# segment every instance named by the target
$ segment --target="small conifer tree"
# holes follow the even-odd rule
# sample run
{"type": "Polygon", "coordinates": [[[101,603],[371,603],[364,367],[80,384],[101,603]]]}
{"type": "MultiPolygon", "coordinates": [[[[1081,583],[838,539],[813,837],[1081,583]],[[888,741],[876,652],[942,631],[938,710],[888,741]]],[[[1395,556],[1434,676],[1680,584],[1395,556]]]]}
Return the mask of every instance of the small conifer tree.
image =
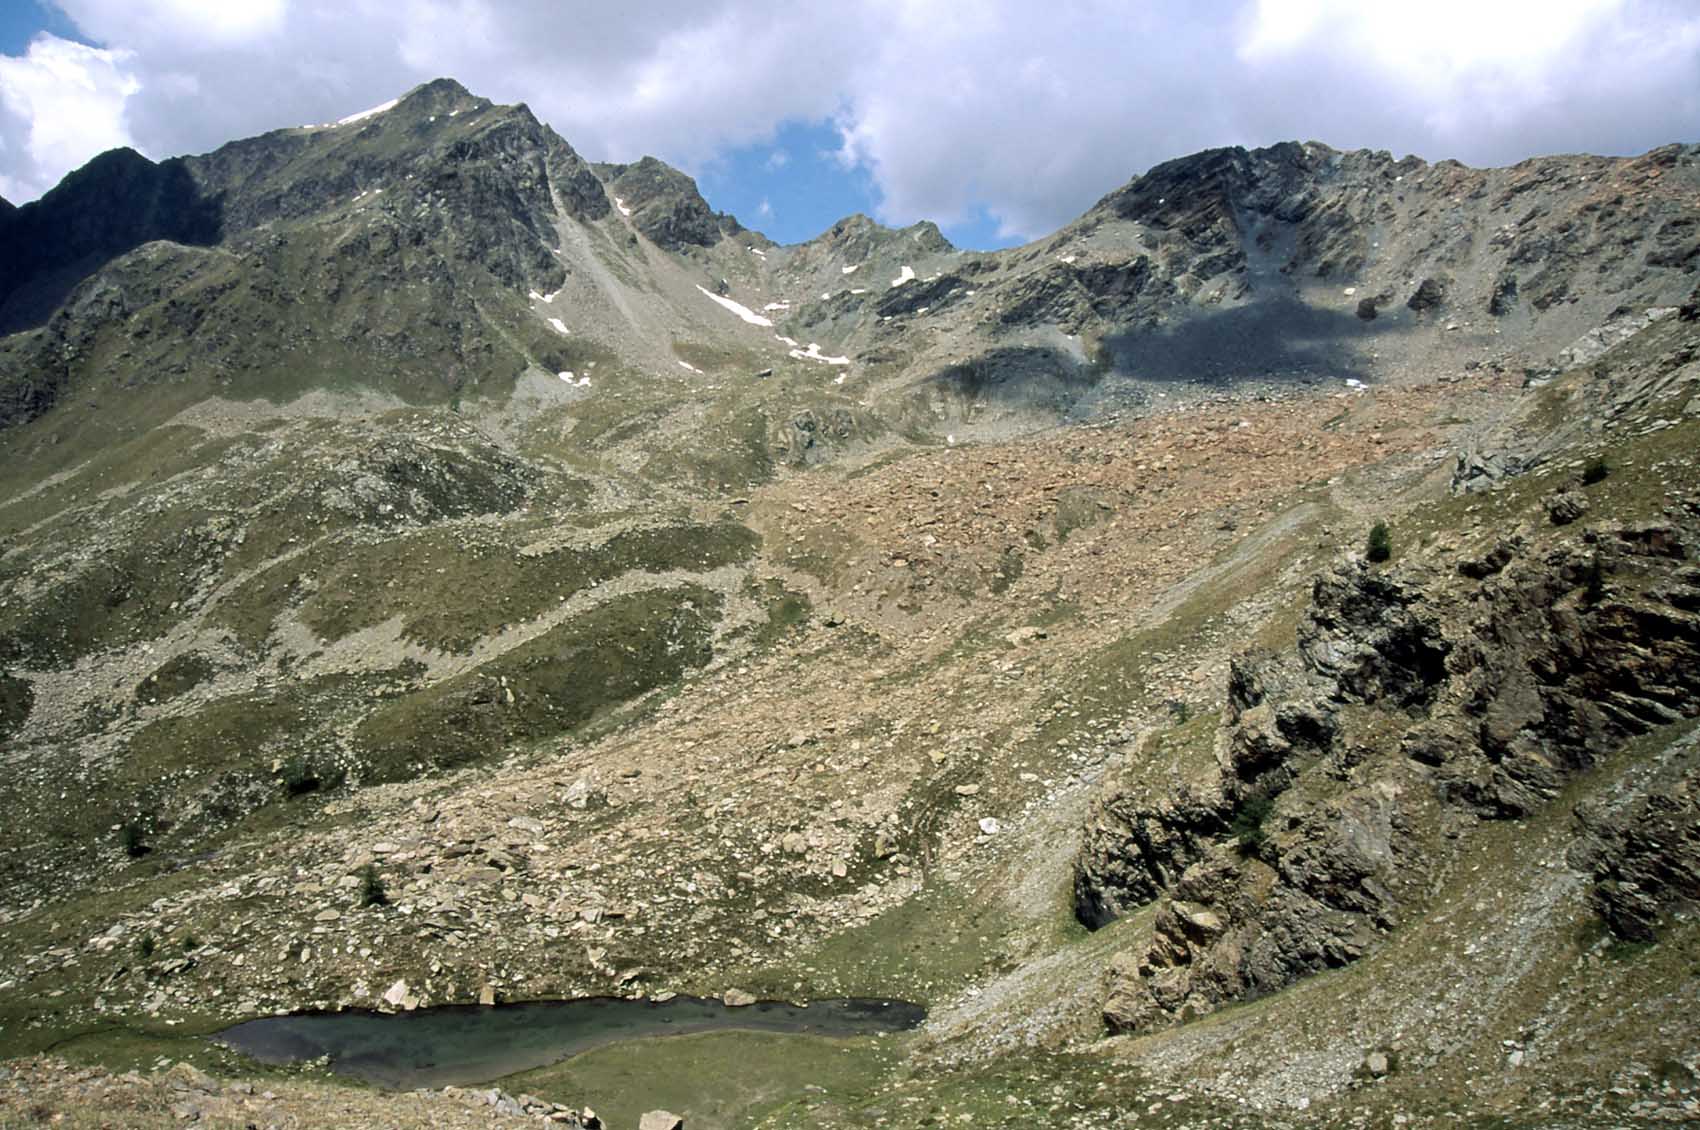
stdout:
{"type": "Polygon", "coordinates": [[[1383,562],[1389,560],[1392,550],[1389,530],[1385,521],[1377,521],[1372,527],[1368,536],[1366,548],[1366,559],[1371,562],[1383,562]]]}
{"type": "Polygon", "coordinates": [[[364,907],[387,905],[388,897],[384,884],[374,864],[368,863],[361,872],[360,897],[360,905],[364,907]]]}

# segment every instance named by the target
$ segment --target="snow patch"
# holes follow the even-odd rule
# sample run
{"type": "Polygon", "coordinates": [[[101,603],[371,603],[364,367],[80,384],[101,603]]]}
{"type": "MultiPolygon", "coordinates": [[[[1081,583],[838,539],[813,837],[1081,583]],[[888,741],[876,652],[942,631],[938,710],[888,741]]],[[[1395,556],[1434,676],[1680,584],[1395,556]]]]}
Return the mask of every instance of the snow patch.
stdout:
{"type": "Polygon", "coordinates": [[[616,197],[614,202],[617,209],[622,216],[630,217],[633,211],[625,205],[623,199],[616,197]]]}
{"type": "Polygon", "coordinates": [[[575,382],[575,374],[570,371],[562,371],[557,374],[558,378],[563,382],[572,387],[590,387],[590,378],[588,375],[578,376],[575,382]]]}
{"type": "Polygon", "coordinates": [[[683,368],[690,372],[699,374],[703,372],[702,370],[683,360],[678,360],[678,364],[683,368]]]}
{"type": "Polygon", "coordinates": [[[556,317],[552,317],[548,319],[551,326],[558,332],[563,335],[569,335],[569,331],[560,318],[556,317]]]}
{"type": "Polygon", "coordinates": [[[855,264],[857,265],[846,266],[841,268],[841,274],[848,275],[857,271],[862,264],[855,264]]]}
{"type": "Polygon", "coordinates": [[[556,291],[542,296],[541,299],[544,303],[553,303],[560,291],[556,291]]]}
{"type": "Polygon", "coordinates": [[[1345,383],[1348,388],[1358,391],[1362,391],[1367,389],[1367,385],[1360,380],[1352,378],[1346,378],[1345,383]]]}
{"type": "Polygon", "coordinates": [[[394,108],[399,102],[399,98],[391,100],[372,108],[338,120],[335,124],[341,126],[352,124],[368,119],[394,108]]]}
{"type": "Polygon", "coordinates": [[[757,314],[740,304],[730,299],[707,290],[698,284],[697,288],[703,295],[730,311],[749,324],[765,327],[772,327],[773,323],[770,319],[757,314]]]}
{"type": "Polygon", "coordinates": [[[1065,264],[1074,264],[1077,260],[1077,256],[1073,255],[1068,255],[1064,256],[1058,256],[1059,261],[1065,264]]]}
{"type": "Polygon", "coordinates": [[[915,279],[916,275],[912,267],[905,264],[901,269],[899,277],[893,280],[889,286],[895,288],[915,279]]]}
{"type": "Polygon", "coordinates": [[[790,309],[790,303],[785,301],[780,301],[776,302],[771,302],[763,306],[763,311],[784,311],[790,309]]]}
{"type": "Polygon", "coordinates": [[[753,254],[765,260],[766,256],[765,252],[755,247],[751,247],[747,249],[753,254]]]}
{"type": "Polygon", "coordinates": [[[536,290],[530,290],[528,294],[529,299],[534,302],[543,300],[542,296],[536,290]]]}
{"type": "Polygon", "coordinates": [[[775,339],[784,344],[794,349],[800,348],[799,344],[795,339],[782,335],[775,334],[775,339]]]}
{"type": "Polygon", "coordinates": [[[847,357],[837,357],[824,355],[820,350],[819,344],[812,341],[806,350],[793,347],[789,352],[789,356],[796,359],[809,360],[832,365],[849,365],[852,361],[847,357]]]}

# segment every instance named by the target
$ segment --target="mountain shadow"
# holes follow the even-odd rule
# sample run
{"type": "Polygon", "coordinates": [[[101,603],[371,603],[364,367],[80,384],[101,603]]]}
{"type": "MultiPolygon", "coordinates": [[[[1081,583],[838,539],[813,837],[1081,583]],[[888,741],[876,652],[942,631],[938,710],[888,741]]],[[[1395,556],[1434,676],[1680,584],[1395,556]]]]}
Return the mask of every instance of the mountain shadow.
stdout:
{"type": "Polygon", "coordinates": [[[965,412],[981,405],[1002,410],[1037,411],[1047,415],[1063,415],[1096,386],[1103,374],[1083,364],[1065,351],[1050,347],[1028,346],[1000,347],[970,360],[947,367],[928,379],[927,386],[931,393],[965,412]]]}
{"type": "Polygon", "coordinates": [[[1105,336],[1104,343],[1117,373],[1158,381],[1191,381],[1223,384],[1245,379],[1365,378],[1360,345],[1399,327],[1384,321],[1364,321],[1351,312],[1315,308],[1288,293],[1255,298],[1245,305],[1196,314],[1172,326],[1155,329],[1132,329],[1105,336]]]}

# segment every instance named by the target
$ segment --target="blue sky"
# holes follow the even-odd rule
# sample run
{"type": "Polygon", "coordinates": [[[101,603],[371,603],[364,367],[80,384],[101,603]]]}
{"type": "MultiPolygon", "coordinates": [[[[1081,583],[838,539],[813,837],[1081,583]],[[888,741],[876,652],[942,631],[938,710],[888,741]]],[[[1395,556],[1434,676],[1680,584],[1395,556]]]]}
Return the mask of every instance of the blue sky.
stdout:
{"type": "Polygon", "coordinates": [[[1427,0],[1420,5],[1324,0],[878,0],[777,5],[765,0],[204,0],[0,0],[0,195],[23,204],[103,149],[126,144],[157,160],[277,128],[340,119],[444,75],[499,103],[524,102],[589,159],[623,162],[651,154],[697,177],[709,203],[783,242],[807,238],[857,210],[895,227],[932,219],[960,247],[987,248],[1044,237],[1153,164],[1206,148],[1300,140],[1496,166],[1547,153],[1632,154],[1700,134],[1700,3],[1690,0],[1427,0]]]}
{"type": "MultiPolygon", "coordinates": [[[[697,181],[704,196],[715,209],[730,212],[746,225],[783,244],[811,240],[840,219],[855,213],[874,215],[879,209],[879,190],[868,169],[846,166],[839,154],[842,138],[830,119],[816,122],[784,121],[777,127],[773,141],[730,149],[699,168],[697,181]]],[[[996,222],[981,211],[964,221],[942,226],[945,235],[959,247],[982,250],[1008,246],[1022,241],[1012,235],[1000,235],[996,222]]]]}
{"type": "Polygon", "coordinates": [[[23,54],[29,42],[38,32],[45,31],[67,39],[79,39],[75,26],[58,10],[35,0],[5,0],[0,6],[0,54],[17,56],[23,54]]]}

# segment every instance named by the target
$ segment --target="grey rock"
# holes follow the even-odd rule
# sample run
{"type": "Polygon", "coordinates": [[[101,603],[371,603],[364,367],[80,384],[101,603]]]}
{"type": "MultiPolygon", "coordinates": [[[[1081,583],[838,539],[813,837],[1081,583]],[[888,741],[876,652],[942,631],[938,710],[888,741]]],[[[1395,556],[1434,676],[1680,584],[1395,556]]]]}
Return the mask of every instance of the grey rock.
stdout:
{"type": "Polygon", "coordinates": [[[1649,781],[1626,796],[1578,806],[1575,815],[1579,836],[1569,855],[1570,864],[1590,876],[1589,905],[1617,938],[1649,944],[1657,939],[1661,925],[1671,917],[1700,907],[1700,744],[1700,738],[1691,735],[1679,743],[1649,781]]]}
{"type": "Polygon", "coordinates": [[[1421,313],[1438,309],[1446,303],[1448,285],[1444,280],[1432,277],[1423,279],[1415,290],[1407,300],[1406,304],[1409,309],[1421,313]]]}
{"type": "Polygon", "coordinates": [[[640,1118],[639,1130],[684,1130],[685,1123],[682,1117],[665,1110],[653,1110],[644,1113],[640,1118]]]}
{"type": "Polygon", "coordinates": [[[1560,526],[1570,524],[1578,520],[1586,514],[1589,508],[1589,502],[1586,496],[1579,491],[1565,490],[1549,496],[1543,500],[1543,505],[1552,524],[1560,526]]]}
{"type": "Polygon", "coordinates": [[[563,795],[563,802],[571,809],[582,811],[595,807],[600,807],[606,802],[605,794],[585,778],[579,778],[571,783],[563,795]]]}

